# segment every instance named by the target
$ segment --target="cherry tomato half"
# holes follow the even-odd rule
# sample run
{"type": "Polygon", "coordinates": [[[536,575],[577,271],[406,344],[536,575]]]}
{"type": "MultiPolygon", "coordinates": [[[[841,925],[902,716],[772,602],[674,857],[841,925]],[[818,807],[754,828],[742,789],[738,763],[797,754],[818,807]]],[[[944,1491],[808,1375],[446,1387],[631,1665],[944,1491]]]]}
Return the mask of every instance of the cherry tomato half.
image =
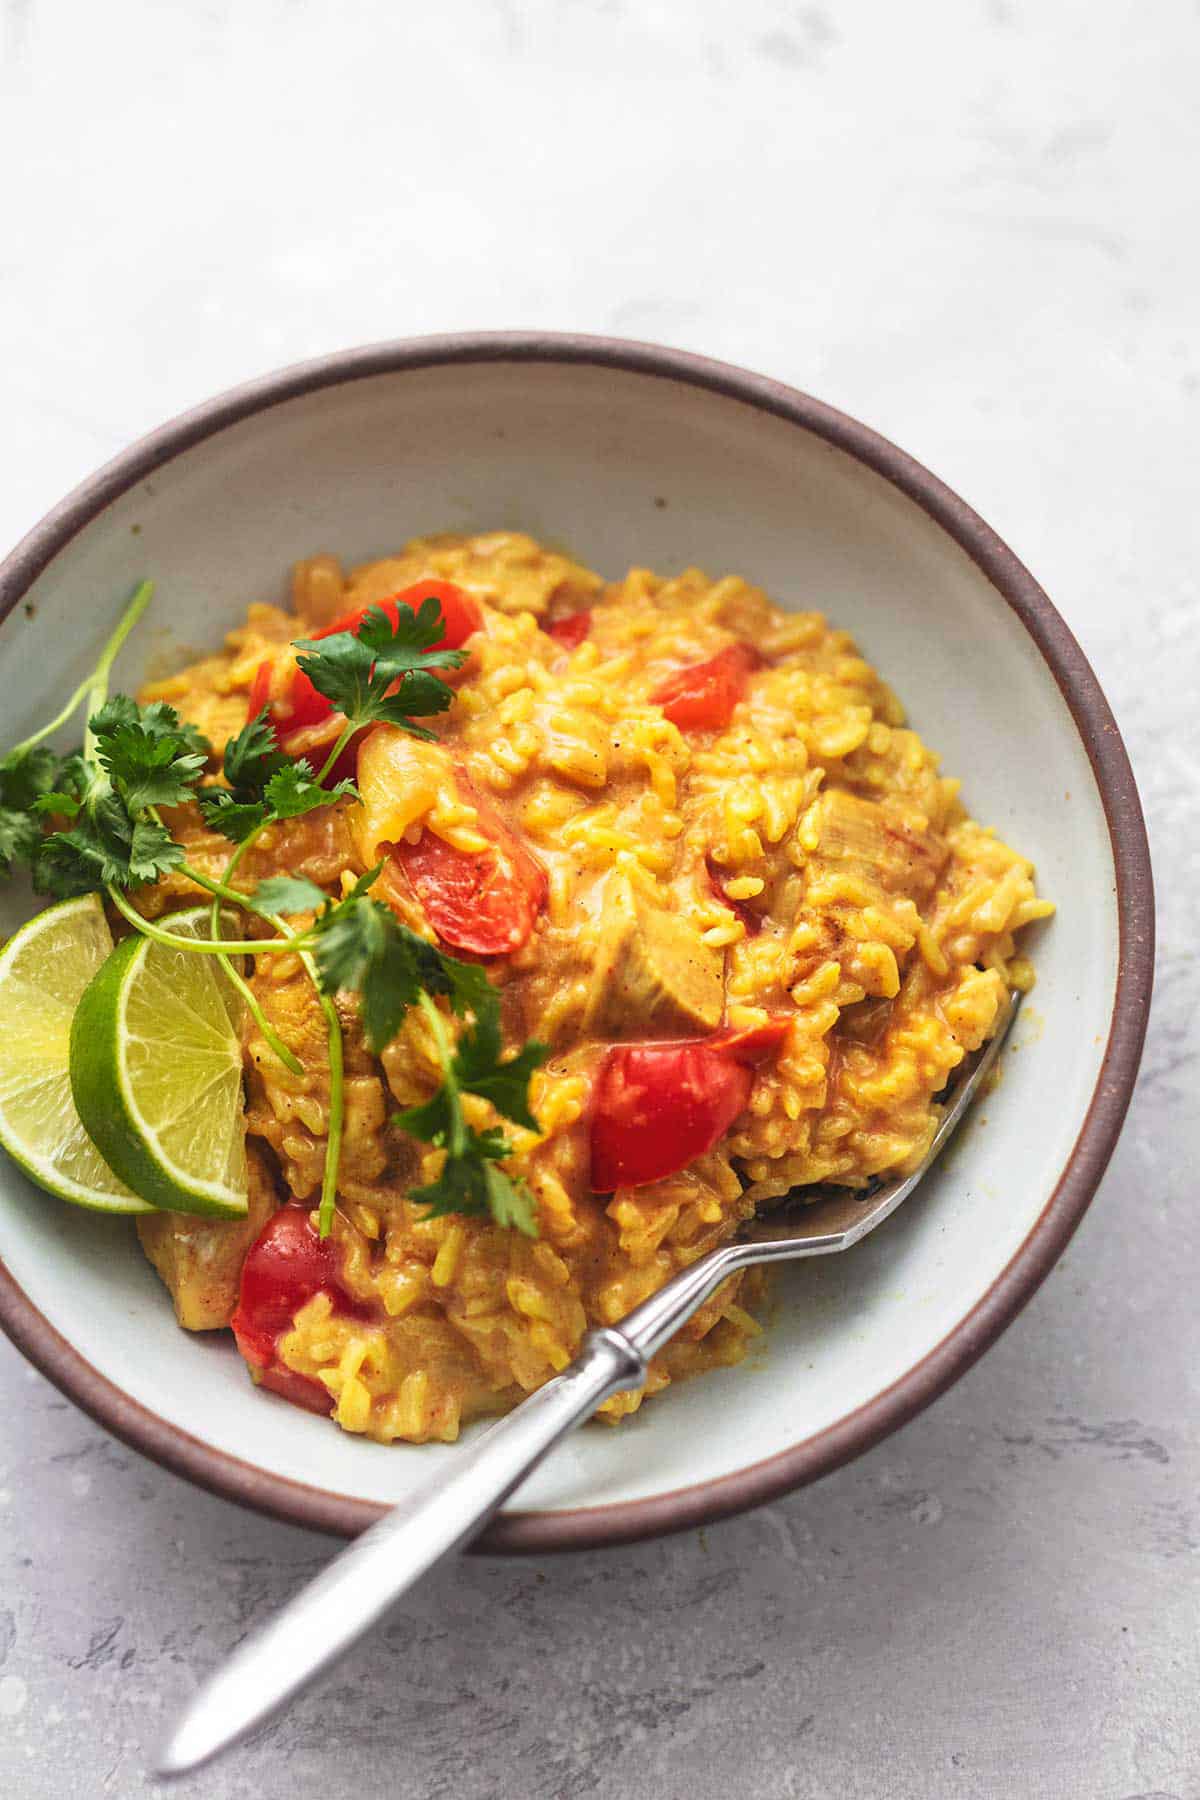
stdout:
{"type": "Polygon", "coordinates": [[[336,1249],[331,1239],[321,1240],[311,1222],[307,1207],[288,1204],[270,1218],[249,1251],[242,1269],[238,1306],[231,1323],[240,1352],[262,1384],[293,1403],[324,1413],[332,1409],[332,1399],[320,1384],[286,1367],[278,1356],[278,1339],[291,1329],[297,1311],[319,1291],[329,1292],[339,1313],[362,1318],[371,1317],[370,1310],[351,1298],[340,1285],[336,1249]]]}
{"type": "Polygon", "coordinates": [[[545,627],[546,632],[569,651],[575,649],[588,637],[591,627],[591,613],[587,609],[563,616],[545,627]]]}
{"type": "Polygon", "coordinates": [[[710,660],[681,669],[664,681],[650,696],[652,703],[660,705],[666,717],[681,730],[721,730],[728,724],[735,708],[744,693],[748,674],[761,664],[761,658],[750,645],[735,644],[722,651],[710,660]]]}
{"type": "Polygon", "coordinates": [[[406,880],[439,938],[449,947],[482,957],[512,954],[526,942],[547,899],[548,885],[544,870],[500,817],[481,806],[480,827],[492,842],[480,853],[461,852],[426,828],[415,843],[403,842],[394,848],[385,867],[383,887],[385,898],[393,870],[406,880]]]}
{"type": "Polygon", "coordinates": [[[617,1045],[606,1053],[596,1084],[591,1129],[591,1188],[600,1193],[648,1184],[675,1174],[713,1146],[747,1105],[753,1081],[751,1070],[734,1058],[701,1042],[617,1045]]]}
{"type": "Polygon", "coordinates": [[[701,1041],[615,1045],[604,1057],[595,1087],[591,1131],[591,1186],[594,1192],[610,1192],[619,1187],[639,1187],[675,1174],[712,1147],[747,1106],[753,1083],[752,1064],[779,1049],[791,1022],[783,1015],[750,1028],[726,1028],[701,1041]]]}
{"type": "Polygon", "coordinates": [[[321,1240],[313,1226],[306,1208],[289,1204],[271,1216],[248,1253],[242,1268],[238,1307],[231,1324],[245,1359],[262,1367],[273,1361],[278,1336],[291,1329],[296,1311],[319,1291],[339,1292],[338,1271],[332,1240],[321,1240]]]}

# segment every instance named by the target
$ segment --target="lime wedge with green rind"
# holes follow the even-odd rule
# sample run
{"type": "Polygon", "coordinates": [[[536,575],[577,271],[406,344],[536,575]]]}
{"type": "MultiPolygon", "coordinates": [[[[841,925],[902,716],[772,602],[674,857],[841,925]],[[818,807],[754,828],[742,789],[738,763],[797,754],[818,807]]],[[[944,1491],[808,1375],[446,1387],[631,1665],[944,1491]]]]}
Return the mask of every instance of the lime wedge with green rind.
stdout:
{"type": "MultiPolygon", "coordinates": [[[[129,1187],[153,1207],[187,1213],[231,1217],[246,1214],[247,1194],[241,1048],[238,1032],[239,1000],[213,957],[170,947],[136,933],[118,945],[81,995],[71,1032],[70,1079],[78,1114],[108,1163],[129,1187]]],[[[178,936],[209,936],[207,907],[161,918],[158,925],[178,936]]]]}
{"type": "Polygon", "coordinates": [[[112,937],[99,897],[92,893],[49,908],[15,932],[0,955],[0,1143],[33,1181],[59,1198],[100,1212],[137,1213],[152,1209],[109,1168],[82,1123],[73,1098],[69,1068],[72,1019],[81,996],[112,951],[112,937]]]}

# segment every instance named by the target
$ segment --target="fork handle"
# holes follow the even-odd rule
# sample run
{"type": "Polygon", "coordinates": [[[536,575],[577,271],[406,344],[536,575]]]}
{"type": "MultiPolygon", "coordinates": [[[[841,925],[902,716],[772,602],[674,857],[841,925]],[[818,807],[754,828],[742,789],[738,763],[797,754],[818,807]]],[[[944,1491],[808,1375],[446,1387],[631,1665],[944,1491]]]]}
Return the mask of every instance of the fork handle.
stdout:
{"type": "Polygon", "coordinates": [[[458,1450],[450,1467],[439,1471],[358,1538],[272,1619],[252,1634],[196,1692],[162,1754],[158,1771],[166,1776],[192,1770],[260,1724],[337,1659],[420,1578],[448,1554],[474,1538],[555,1445],[615,1392],[642,1386],[650,1360],[730,1272],[754,1259],[753,1249],[734,1243],[708,1254],[680,1272],[615,1327],[589,1332],[577,1359],[469,1445],[458,1450]]]}
{"type": "Polygon", "coordinates": [[[556,1443],[614,1393],[643,1384],[647,1361],[618,1330],[590,1331],[575,1362],[454,1456],[453,1464],[419,1487],[358,1538],[272,1619],[251,1635],[197,1691],[162,1754],[160,1773],[180,1774],[206,1760],[262,1722],[350,1647],[411,1585],[449,1553],[474,1537],[556,1443]]]}

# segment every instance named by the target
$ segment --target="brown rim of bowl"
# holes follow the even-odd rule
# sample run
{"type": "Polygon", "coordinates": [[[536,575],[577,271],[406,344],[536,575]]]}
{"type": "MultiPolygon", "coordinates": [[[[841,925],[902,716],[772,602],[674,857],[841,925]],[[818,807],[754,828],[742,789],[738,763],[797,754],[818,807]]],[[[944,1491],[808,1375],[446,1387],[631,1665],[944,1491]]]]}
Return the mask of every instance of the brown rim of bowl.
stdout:
{"type": "MultiPolygon", "coordinates": [[[[1113,1151],[1135,1082],[1148,1018],[1154,955],[1153,885],[1147,838],[1131,767],[1111,710],[1079,645],[1038,583],[987,524],[932,473],[870,428],[796,389],[731,365],[655,345],[577,334],[486,332],[403,340],[339,352],[271,374],[214,398],[140,440],[74,490],[0,563],[0,621],[7,617],[52,558],[114,499],[178,454],[246,417],[330,385],[440,365],[504,361],[594,365],[682,383],[728,397],[815,434],[880,474],[923,509],[974,561],[1017,615],[1037,646],[1063,693],[1091,762],[1107,819],[1115,868],[1119,931],[1118,975],[1108,1044],[1084,1123],[1054,1191],[1022,1245],[982,1298],[947,1336],[903,1377],[836,1424],[784,1451],[725,1477],[637,1501],[556,1512],[508,1512],[496,1520],[474,1547],[480,1551],[537,1553],[620,1544],[704,1524],[771,1500],[837,1468],[910,1420],[970,1367],[1036,1291],[1080,1222],[1113,1151]]],[[[385,1511],[381,1506],[275,1476],[203,1443],[133,1401],[80,1355],[44,1317],[0,1263],[0,1326],[34,1365],[92,1417],[136,1450],[212,1492],[292,1523],[345,1536],[362,1531],[385,1511]]]]}

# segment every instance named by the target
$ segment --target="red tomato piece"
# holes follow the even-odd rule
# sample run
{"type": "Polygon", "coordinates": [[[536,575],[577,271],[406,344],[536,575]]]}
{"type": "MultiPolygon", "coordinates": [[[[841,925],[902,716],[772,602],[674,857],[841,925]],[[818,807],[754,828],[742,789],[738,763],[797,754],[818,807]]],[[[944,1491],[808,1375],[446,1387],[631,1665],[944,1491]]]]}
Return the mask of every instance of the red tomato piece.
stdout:
{"type": "Polygon", "coordinates": [[[372,606],[381,606],[395,627],[401,605],[416,613],[425,599],[434,598],[439,602],[445,626],[444,634],[431,648],[460,648],[481,625],[483,616],[478,603],[456,584],[440,580],[430,580],[417,583],[377,602],[372,602],[346,613],[311,635],[315,640],[345,631],[356,632],[372,606]]]}
{"type": "Polygon", "coordinates": [[[281,690],[273,694],[271,704],[271,721],[276,731],[290,733],[318,723],[333,716],[333,709],[330,701],[317,690],[298,664],[290,663],[279,684],[281,690]]]}
{"type": "Polygon", "coordinates": [[[549,892],[546,873],[499,816],[482,809],[480,826],[492,841],[484,851],[472,854],[459,851],[426,828],[415,843],[401,843],[393,849],[388,866],[402,872],[438,937],[450,947],[482,958],[514,953],[527,941],[549,892]]]}
{"type": "Polygon", "coordinates": [[[746,1106],[754,1080],[750,1069],[728,1054],[699,1042],[615,1046],[605,1055],[596,1085],[591,1132],[591,1188],[600,1193],[648,1184],[675,1174],[714,1146],[746,1106]]]}
{"type": "Polygon", "coordinates": [[[762,919],[753,909],[744,902],[731,898],[723,888],[720,868],[711,857],[706,859],[706,864],[712,889],[722,904],[729,908],[744,925],[747,935],[752,937],[758,935],[762,928],[762,919]]]}
{"type": "Polygon", "coordinates": [[[248,1252],[241,1274],[238,1306],[231,1323],[240,1352],[262,1384],[292,1402],[321,1413],[331,1410],[332,1400],[321,1384],[288,1368],[278,1356],[279,1338],[291,1329],[296,1312],[318,1292],[329,1292],[340,1314],[370,1319],[371,1310],[347,1294],[340,1284],[336,1249],[331,1239],[321,1240],[311,1222],[307,1207],[289,1204],[273,1215],[248,1252]]]}
{"type": "Polygon", "coordinates": [[[648,1184],[675,1174],[715,1145],[747,1105],[753,1084],[752,1065],[780,1048],[791,1021],[782,1015],[755,1027],[724,1029],[703,1040],[613,1046],[604,1057],[595,1086],[591,1128],[591,1188],[600,1193],[648,1184]]]}
{"type": "Polygon", "coordinates": [[[705,662],[684,668],[667,678],[650,696],[652,703],[660,705],[665,715],[681,730],[721,730],[728,724],[735,708],[744,693],[748,675],[762,660],[753,647],[736,643],[705,662]]]}
{"type": "Polygon", "coordinates": [[[575,649],[588,637],[591,627],[591,613],[585,609],[562,617],[545,627],[548,634],[570,651],[575,649]]]}
{"type": "Polygon", "coordinates": [[[339,1292],[338,1271],[333,1241],[320,1238],[312,1225],[307,1209],[291,1204],[273,1214],[249,1251],[242,1268],[238,1308],[231,1323],[240,1348],[247,1360],[264,1367],[273,1360],[278,1336],[291,1328],[296,1311],[318,1291],[339,1292]]]}
{"type": "Polygon", "coordinates": [[[333,1396],[322,1384],[283,1365],[272,1365],[258,1372],[257,1384],[277,1394],[292,1404],[316,1413],[327,1414],[332,1411],[334,1403],[333,1396]]]}
{"type": "Polygon", "coordinates": [[[258,665],[249,691],[247,720],[256,718],[268,706],[270,695],[270,687],[273,664],[269,658],[258,665]]]}

